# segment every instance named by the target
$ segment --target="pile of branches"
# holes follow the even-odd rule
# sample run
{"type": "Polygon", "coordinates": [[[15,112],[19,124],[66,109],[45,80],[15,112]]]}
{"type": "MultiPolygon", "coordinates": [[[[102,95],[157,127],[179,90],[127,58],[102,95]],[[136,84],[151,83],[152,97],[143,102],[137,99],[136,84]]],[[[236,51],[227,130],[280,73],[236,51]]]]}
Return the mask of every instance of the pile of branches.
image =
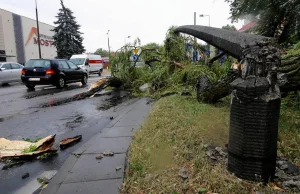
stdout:
{"type": "MultiPolygon", "coordinates": [[[[281,64],[278,69],[278,73],[279,79],[285,81],[279,82],[280,91],[284,94],[289,92],[296,91],[300,89],[300,42],[291,49],[287,51],[283,51],[283,55],[281,60],[281,64]]],[[[196,87],[197,89],[197,98],[199,102],[212,103],[216,102],[222,98],[228,96],[230,93],[230,83],[238,77],[237,71],[231,70],[218,81],[212,83],[206,76],[200,76],[196,87]]]]}

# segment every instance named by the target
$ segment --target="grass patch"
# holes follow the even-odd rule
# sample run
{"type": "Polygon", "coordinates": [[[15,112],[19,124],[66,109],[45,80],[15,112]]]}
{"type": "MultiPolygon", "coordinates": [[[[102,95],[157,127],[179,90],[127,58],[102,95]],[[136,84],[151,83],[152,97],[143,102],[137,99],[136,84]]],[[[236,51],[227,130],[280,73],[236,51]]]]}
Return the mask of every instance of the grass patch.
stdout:
{"type": "MultiPolygon", "coordinates": [[[[200,104],[194,98],[175,95],[160,99],[154,106],[150,114],[139,131],[135,134],[135,138],[132,143],[128,154],[129,166],[127,173],[127,177],[123,191],[125,193],[206,193],[206,191],[218,193],[231,193],[248,194],[254,191],[261,191],[267,193],[275,193],[269,186],[264,187],[260,184],[243,181],[228,173],[225,162],[213,166],[207,158],[203,146],[204,143],[213,143],[217,146],[224,147],[228,141],[229,125],[229,98],[223,101],[227,103],[221,103],[214,105],[200,104]],[[178,172],[183,166],[188,170],[189,178],[184,181],[178,176],[178,172]]],[[[280,141],[279,152],[288,156],[295,162],[299,161],[299,147],[300,141],[299,136],[299,132],[297,132],[298,112],[292,112],[287,109],[283,108],[280,120],[280,141]]]]}
{"type": "Polygon", "coordinates": [[[28,148],[24,149],[23,153],[30,153],[36,151],[37,147],[38,146],[32,145],[28,148]]]}

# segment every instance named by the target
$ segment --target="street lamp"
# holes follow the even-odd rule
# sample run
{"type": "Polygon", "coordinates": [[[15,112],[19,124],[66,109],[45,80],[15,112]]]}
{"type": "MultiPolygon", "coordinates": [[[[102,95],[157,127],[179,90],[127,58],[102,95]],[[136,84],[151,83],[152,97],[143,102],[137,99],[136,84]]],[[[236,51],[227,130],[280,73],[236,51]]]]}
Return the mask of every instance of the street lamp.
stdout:
{"type": "Polygon", "coordinates": [[[39,26],[38,13],[37,5],[37,1],[35,0],[36,10],[36,14],[37,28],[38,42],[39,56],[40,60],[42,58],[41,53],[40,38],[39,26]]]}
{"type": "Polygon", "coordinates": [[[109,56],[110,58],[110,49],[109,38],[109,34],[110,30],[109,29],[107,33],[108,39],[108,46],[109,56]]]}
{"type": "MultiPolygon", "coordinates": [[[[208,16],[209,18],[209,28],[210,26],[210,15],[208,15],[200,14],[199,17],[204,17],[208,16]]],[[[213,50],[213,46],[212,48],[208,43],[208,47],[210,51],[213,50]]],[[[211,53],[210,56],[212,56],[211,53]]]]}
{"type": "Polygon", "coordinates": [[[132,36],[128,36],[124,38],[125,45],[126,45],[126,41],[127,37],[128,39],[132,36]]]}
{"type": "Polygon", "coordinates": [[[209,18],[209,28],[210,26],[210,15],[206,15],[200,14],[199,17],[204,17],[208,16],[209,18]]]}

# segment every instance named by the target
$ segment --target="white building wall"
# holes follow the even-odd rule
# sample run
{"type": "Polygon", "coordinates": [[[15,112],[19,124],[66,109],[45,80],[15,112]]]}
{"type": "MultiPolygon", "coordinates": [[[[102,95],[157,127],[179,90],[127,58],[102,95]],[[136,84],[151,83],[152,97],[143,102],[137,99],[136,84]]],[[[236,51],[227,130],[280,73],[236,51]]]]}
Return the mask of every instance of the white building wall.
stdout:
{"type": "MultiPolygon", "coordinates": [[[[17,56],[16,45],[13,18],[13,13],[2,9],[0,9],[0,50],[6,50],[6,55],[17,56]],[[1,22],[2,26],[3,34],[1,38],[1,22]]],[[[38,44],[34,41],[34,37],[37,41],[37,35],[33,34],[28,43],[26,44],[29,35],[33,27],[36,28],[36,20],[31,19],[23,16],[21,16],[22,30],[24,46],[25,62],[33,58],[39,58],[38,44]]],[[[56,49],[54,45],[50,45],[49,41],[53,41],[51,37],[55,34],[50,30],[55,27],[41,22],[39,24],[42,43],[41,48],[42,58],[53,58],[57,56],[56,49]],[[46,35],[48,38],[42,37],[42,35],[46,35]]],[[[8,57],[5,59],[9,62],[18,62],[16,57],[8,57]]]]}
{"type": "MultiPolygon", "coordinates": [[[[5,10],[0,9],[0,14],[2,19],[2,23],[4,39],[4,45],[6,53],[6,55],[9,55],[16,56],[16,50],[14,33],[13,20],[13,18],[12,13],[5,10]]],[[[9,62],[17,62],[17,58],[15,57],[8,57],[7,60],[9,62]]]]}
{"type": "MultiPolygon", "coordinates": [[[[22,17],[23,36],[25,53],[25,57],[26,61],[33,59],[39,58],[39,55],[38,44],[36,44],[35,39],[37,40],[37,36],[35,33],[31,38],[29,36],[32,30],[32,28],[36,28],[36,21],[25,17],[22,17]],[[30,38],[28,43],[26,46],[26,43],[29,37],[30,38]]],[[[41,43],[44,45],[41,45],[41,50],[42,58],[52,58],[56,57],[57,53],[56,52],[56,47],[50,43],[48,42],[54,40],[44,38],[42,35],[45,35],[51,37],[55,34],[50,30],[54,28],[54,27],[50,25],[43,23],[39,22],[39,25],[41,37],[41,43]],[[47,43],[44,42],[47,41],[47,43]]]]}

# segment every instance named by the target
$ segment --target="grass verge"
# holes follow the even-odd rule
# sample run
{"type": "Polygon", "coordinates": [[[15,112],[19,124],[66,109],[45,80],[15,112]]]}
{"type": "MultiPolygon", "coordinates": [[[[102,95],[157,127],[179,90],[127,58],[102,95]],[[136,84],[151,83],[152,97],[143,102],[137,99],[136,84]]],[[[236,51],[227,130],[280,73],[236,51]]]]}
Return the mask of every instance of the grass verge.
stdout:
{"type": "MultiPolygon", "coordinates": [[[[243,181],[228,173],[225,163],[221,163],[214,165],[207,159],[203,145],[205,143],[213,143],[217,146],[224,147],[228,140],[229,120],[229,104],[223,103],[214,105],[200,104],[192,97],[170,96],[159,100],[154,106],[149,116],[144,123],[140,130],[136,133],[128,154],[129,166],[127,173],[127,177],[123,189],[123,193],[207,193],[207,191],[213,193],[231,193],[248,194],[257,191],[262,191],[266,193],[275,193],[270,186],[264,187],[260,184],[243,181]],[[188,170],[189,176],[187,180],[182,180],[178,175],[179,170],[184,167],[188,170]]],[[[295,162],[299,161],[300,157],[299,153],[300,133],[297,129],[298,117],[298,112],[283,108],[281,112],[280,125],[279,152],[288,156],[295,162]]]]}

